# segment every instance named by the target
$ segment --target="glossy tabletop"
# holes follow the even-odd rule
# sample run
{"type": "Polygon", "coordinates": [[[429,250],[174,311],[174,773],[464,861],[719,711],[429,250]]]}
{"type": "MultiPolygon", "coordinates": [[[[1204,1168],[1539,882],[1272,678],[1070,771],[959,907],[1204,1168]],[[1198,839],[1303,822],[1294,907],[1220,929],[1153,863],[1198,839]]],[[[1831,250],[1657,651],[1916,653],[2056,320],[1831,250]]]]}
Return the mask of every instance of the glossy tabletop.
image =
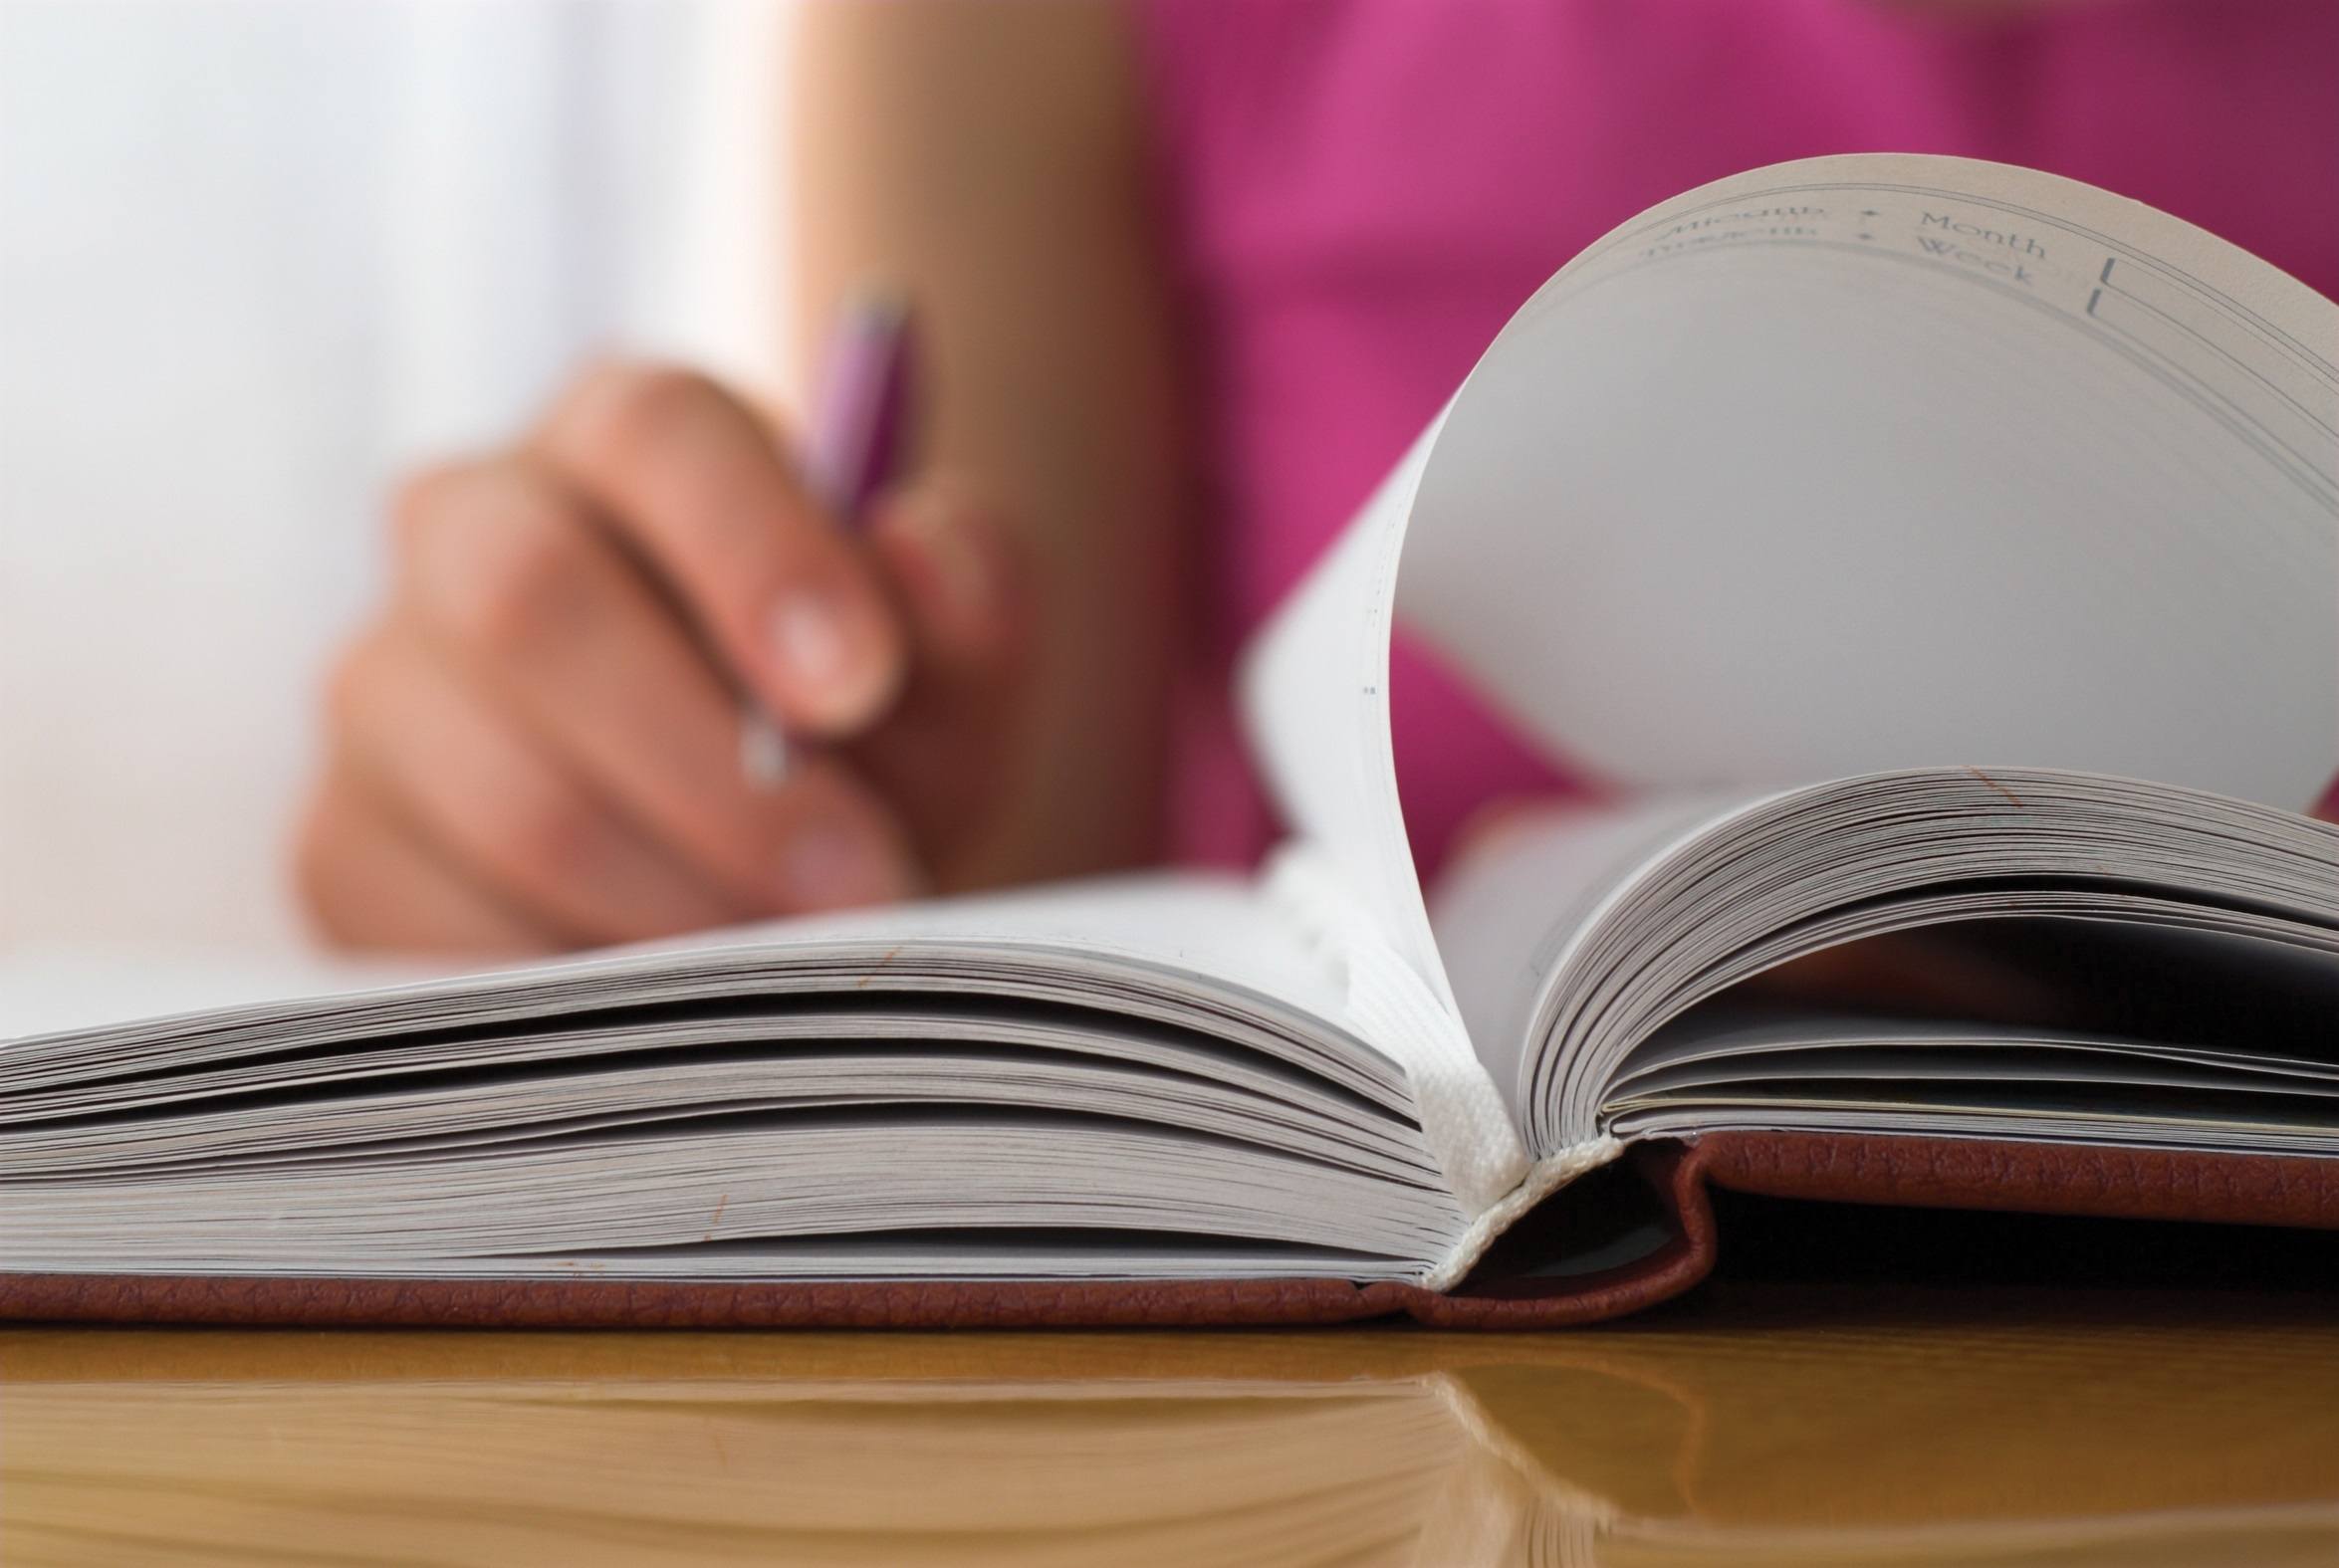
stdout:
{"type": "Polygon", "coordinates": [[[82,1563],[550,1564],[743,1562],[1816,1564],[2326,1564],[2339,1562],[2339,1317],[2319,1291],[1832,1289],[1751,1281],[1718,1285],[1684,1307],[1604,1330],[1467,1338],[1388,1328],[1304,1334],[602,1335],[17,1329],[0,1334],[0,1558],[13,1568],[82,1563]]]}

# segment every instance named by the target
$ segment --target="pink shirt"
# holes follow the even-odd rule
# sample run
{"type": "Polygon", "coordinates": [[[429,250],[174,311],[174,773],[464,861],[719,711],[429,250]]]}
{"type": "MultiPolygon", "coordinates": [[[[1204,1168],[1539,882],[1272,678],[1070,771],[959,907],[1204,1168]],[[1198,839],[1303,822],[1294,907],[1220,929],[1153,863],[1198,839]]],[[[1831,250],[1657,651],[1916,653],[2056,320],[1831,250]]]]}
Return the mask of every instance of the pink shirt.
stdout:
{"type": "MultiPolygon", "coordinates": [[[[1576,251],[1645,207],[1705,181],[1782,159],[1867,149],[1954,153],[2033,165],[2144,200],[2249,248],[2327,294],[2339,295],[2339,5],[2322,0],[2068,0],[1994,19],[1916,13],[1865,0],[1147,0],[1139,14],[1163,213],[1189,329],[1191,386],[1208,506],[1200,631],[1177,751],[1175,848],[1180,859],[1242,863],[1270,841],[1274,820],[1245,764],[1224,689],[1234,654],[1456,386],[1516,307],[1576,251]]],[[[1402,647],[1393,684],[1401,788],[1418,860],[1433,870],[1474,807],[1501,795],[1574,787],[1402,647]]]]}

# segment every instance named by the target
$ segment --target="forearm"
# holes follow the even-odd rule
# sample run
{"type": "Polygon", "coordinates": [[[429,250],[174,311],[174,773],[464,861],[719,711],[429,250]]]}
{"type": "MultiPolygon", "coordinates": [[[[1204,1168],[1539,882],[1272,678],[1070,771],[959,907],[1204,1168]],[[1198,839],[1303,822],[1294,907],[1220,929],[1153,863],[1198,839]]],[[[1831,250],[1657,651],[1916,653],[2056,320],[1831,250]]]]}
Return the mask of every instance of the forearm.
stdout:
{"type": "Polygon", "coordinates": [[[933,3],[814,5],[799,52],[800,340],[816,347],[838,294],[870,278],[906,289],[918,312],[929,376],[924,449],[933,465],[969,477],[1021,533],[1030,566],[1033,675],[995,824],[942,877],[953,886],[1019,880],[1126,865],[1150,856],[1158,833],[1170,672],[1181,621],[1181,485],[1168,310],[1142,196],[1136,108],[1117,9],[1076,0],[1056,5],[944,0],[933,3]]]}

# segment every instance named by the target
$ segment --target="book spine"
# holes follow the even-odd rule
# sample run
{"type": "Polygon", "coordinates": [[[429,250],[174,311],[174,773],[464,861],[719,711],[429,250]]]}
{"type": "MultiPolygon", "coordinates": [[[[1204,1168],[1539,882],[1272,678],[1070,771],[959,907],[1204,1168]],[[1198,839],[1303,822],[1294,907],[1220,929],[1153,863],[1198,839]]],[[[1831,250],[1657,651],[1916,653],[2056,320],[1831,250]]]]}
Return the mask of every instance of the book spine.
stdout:
{"type": "Polygon", "coordinates": [[[1266,895],[1341,973],[1350,1030],[1397,1061],[1408,1073],[1425,1142],[1474,1231],[1482,1217],[1508,1202],[1534,1165],[1497,1086],[1476,1054],[1462,1021],[1359,912],[1360,906],[1322,856],[1300,843],[1279,850],[1265,877],[1266,895]]]}
{"type": "Polygon", "coordinates": [[[1519,1183],[1475,1219],[1447,1255],[1422,1281],[1427,1288],[1444,1292],[1458,1286],[1505,1232],[1559,1189],[1622,1156],[1626,1145],[1610,1135],[1602,1135],[1533,1162],[1519,1183]]]}

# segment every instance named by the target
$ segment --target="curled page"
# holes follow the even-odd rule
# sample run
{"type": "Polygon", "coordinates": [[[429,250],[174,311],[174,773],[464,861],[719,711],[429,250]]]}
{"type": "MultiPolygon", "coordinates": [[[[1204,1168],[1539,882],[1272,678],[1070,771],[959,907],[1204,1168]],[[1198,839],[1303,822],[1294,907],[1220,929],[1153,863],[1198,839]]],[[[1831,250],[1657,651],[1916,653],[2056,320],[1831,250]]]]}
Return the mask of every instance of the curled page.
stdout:
{"type": "Polygon", "coordinates": [[[1264,631],[1245,664],[1242,693],[1253,751],[1307,856],[1358,905],[1358,912],[1449,1010],[1454,999],[1435,948],[1398,801],[1389,716],[1390,618],[1398,561],[1424,465],[1439,436],[1442,418],[1433,422],[1264,631]]]}
{"type": "Polygon", "coordinates": [[[1530,739],[1624,789],[1766,788],[1877,770],[1974,762],[2078,769],[2157,780],[2296,809],[2325,789],[2339,758],[2339,309],[2276,269],[2192,226],[2098,189],[2032,171],[1940,156],[1856,155],[1777,165],[1699,188],[1626,224],[1579,256],[1529,301],[1265,636],[1246,675],[1251,738],[1290,822],[1438,998],[1454,998],[1425,916],[1398,802],[1388,718],[1389,626],[1398,614],[1530,739]]]}
{"type": "Polygon", "coordinates": [[[1422,461],[1437,437],[1435,421],[1271,627],[1245,674],[1257,754],[1288,810],[1310,830],[1282,854],[1268,879],[1271,897],[1339,959],[1345,992],[1343,1012],[1366,1038],[1406,1066],[1424,1135],[1468,1217],[1482,1218],[1528,1173],[1530,1157],[1462,1021],[1432,937],[1397,800],[1387,704],[1390,640],[1387,621],[1397,558],[1422,461]]]}
{"type": "Polygon", "coordinates": [[[1760,169],[1670,201],[1587,250],[1515,317],[1456,399],[1419,481],[1396,610],[1533,738],[1622,788],[1770,787],[1904,767],[2005,763],[2138,777],[2303,810],[2339,767],[2339,307],[2245,252],[2138,203],[2034,171],[1949,158],[1860,155],[1760,169]]]}

